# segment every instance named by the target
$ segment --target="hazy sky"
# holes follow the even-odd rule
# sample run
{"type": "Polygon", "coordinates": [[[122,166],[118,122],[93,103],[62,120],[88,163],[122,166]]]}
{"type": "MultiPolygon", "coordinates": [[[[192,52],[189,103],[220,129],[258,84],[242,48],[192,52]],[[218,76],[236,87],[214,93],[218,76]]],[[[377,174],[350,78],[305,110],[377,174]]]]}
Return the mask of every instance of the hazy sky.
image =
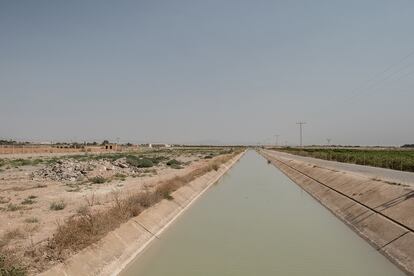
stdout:
{"type": "Polygon", "coordinates": [[[329,136],[335,144],[392,144],[414,143],[414,0],[281,1],[199,0],[177,1],[72,1],[6,1],[0,0],[0,138],[28,139],[37,141],[54,140],[88,140],[117,139],[135,142],[220,142],[225,143],[274,141],[273,134],[280,134],[279,143],[298,144],[299,131],[296,121],[307,121],[304,131],[304,143],[309,144],[324,144],[329,136]]]}

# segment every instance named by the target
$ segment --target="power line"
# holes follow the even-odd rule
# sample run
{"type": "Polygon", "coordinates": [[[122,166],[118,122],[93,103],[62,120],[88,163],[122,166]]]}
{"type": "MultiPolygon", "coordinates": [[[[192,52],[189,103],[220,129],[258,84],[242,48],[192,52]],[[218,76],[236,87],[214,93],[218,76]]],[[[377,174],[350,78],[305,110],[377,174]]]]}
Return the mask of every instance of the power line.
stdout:
{"type": "Polygon", "coordinates": [[[275,141],[275,145],[277,148],[278,144],[278,140],[280,135],[279,134],[275,134],[277,135],[274,135],[276,140],[275,141]]]}
{"type": "MultiPolygon", "coordinates": [[[[364,94],[376,87],[378,89],[382,85],[388,80],[400,73],[413,66],[414,63],[411,63],[401,66],[407,60],[414,55],[414,50],[404,56],[397,61],[388,66],[383,70],[377,73],[372,75],[369,79],[364,82],[351,91],[346,98],[341,100],[341,105],[346,104],[352,103],[355,98],[364,94]]],[[[407,74],[401,75],[397,80],[412,74],[412,71],[407,74]]],[[[335,103],[339,100],[337,98],[332,101],[335,103]]]]}

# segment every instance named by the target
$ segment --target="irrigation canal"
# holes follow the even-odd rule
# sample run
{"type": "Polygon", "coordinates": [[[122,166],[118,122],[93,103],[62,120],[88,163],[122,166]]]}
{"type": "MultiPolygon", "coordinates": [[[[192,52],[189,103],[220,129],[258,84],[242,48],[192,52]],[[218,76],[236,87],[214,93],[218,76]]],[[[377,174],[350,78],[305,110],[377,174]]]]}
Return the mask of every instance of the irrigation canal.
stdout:
{"type": "Polygon", "coordinates": [[[294,183],[277,169],[254,151],[249,151],[225,176],[204,195],[125,269],[120,275],[127,276],[137,275],[154,276],[188,276],[199,275],[204,276],[282,275],[333,275],[337,276],[374,275],[379,276],[404,275],[400,270],[294,183]]]}

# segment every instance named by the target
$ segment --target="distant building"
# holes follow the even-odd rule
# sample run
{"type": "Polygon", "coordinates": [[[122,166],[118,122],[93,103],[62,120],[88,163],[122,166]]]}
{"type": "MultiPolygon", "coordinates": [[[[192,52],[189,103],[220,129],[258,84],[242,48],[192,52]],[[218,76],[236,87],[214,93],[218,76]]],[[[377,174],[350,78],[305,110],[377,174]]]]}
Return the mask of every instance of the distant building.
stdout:
{"type": "Polygon", "coordinates": [[[117,144],[109,143],[107,144],[106,144],[103,146],[105,150],[114,150],[118,149],[118,145],[117,144]]]}

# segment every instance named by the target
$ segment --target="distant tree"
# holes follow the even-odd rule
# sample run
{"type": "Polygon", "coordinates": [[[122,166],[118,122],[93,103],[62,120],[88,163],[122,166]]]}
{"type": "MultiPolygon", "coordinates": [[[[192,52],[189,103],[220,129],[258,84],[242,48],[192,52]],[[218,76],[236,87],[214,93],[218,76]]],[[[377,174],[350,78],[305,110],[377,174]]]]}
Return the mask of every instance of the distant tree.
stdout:
{"type": "Polygon", "coordinates": [[[406,145],[401,146],[401,148],[414,148],[414,144],[404,144],[406,145]]]}
{"type": "Polygon", "coordinates": [[[109,141],[108,140],[104,140],[101,145],[105,145],[109,144],[109,141]]]}

